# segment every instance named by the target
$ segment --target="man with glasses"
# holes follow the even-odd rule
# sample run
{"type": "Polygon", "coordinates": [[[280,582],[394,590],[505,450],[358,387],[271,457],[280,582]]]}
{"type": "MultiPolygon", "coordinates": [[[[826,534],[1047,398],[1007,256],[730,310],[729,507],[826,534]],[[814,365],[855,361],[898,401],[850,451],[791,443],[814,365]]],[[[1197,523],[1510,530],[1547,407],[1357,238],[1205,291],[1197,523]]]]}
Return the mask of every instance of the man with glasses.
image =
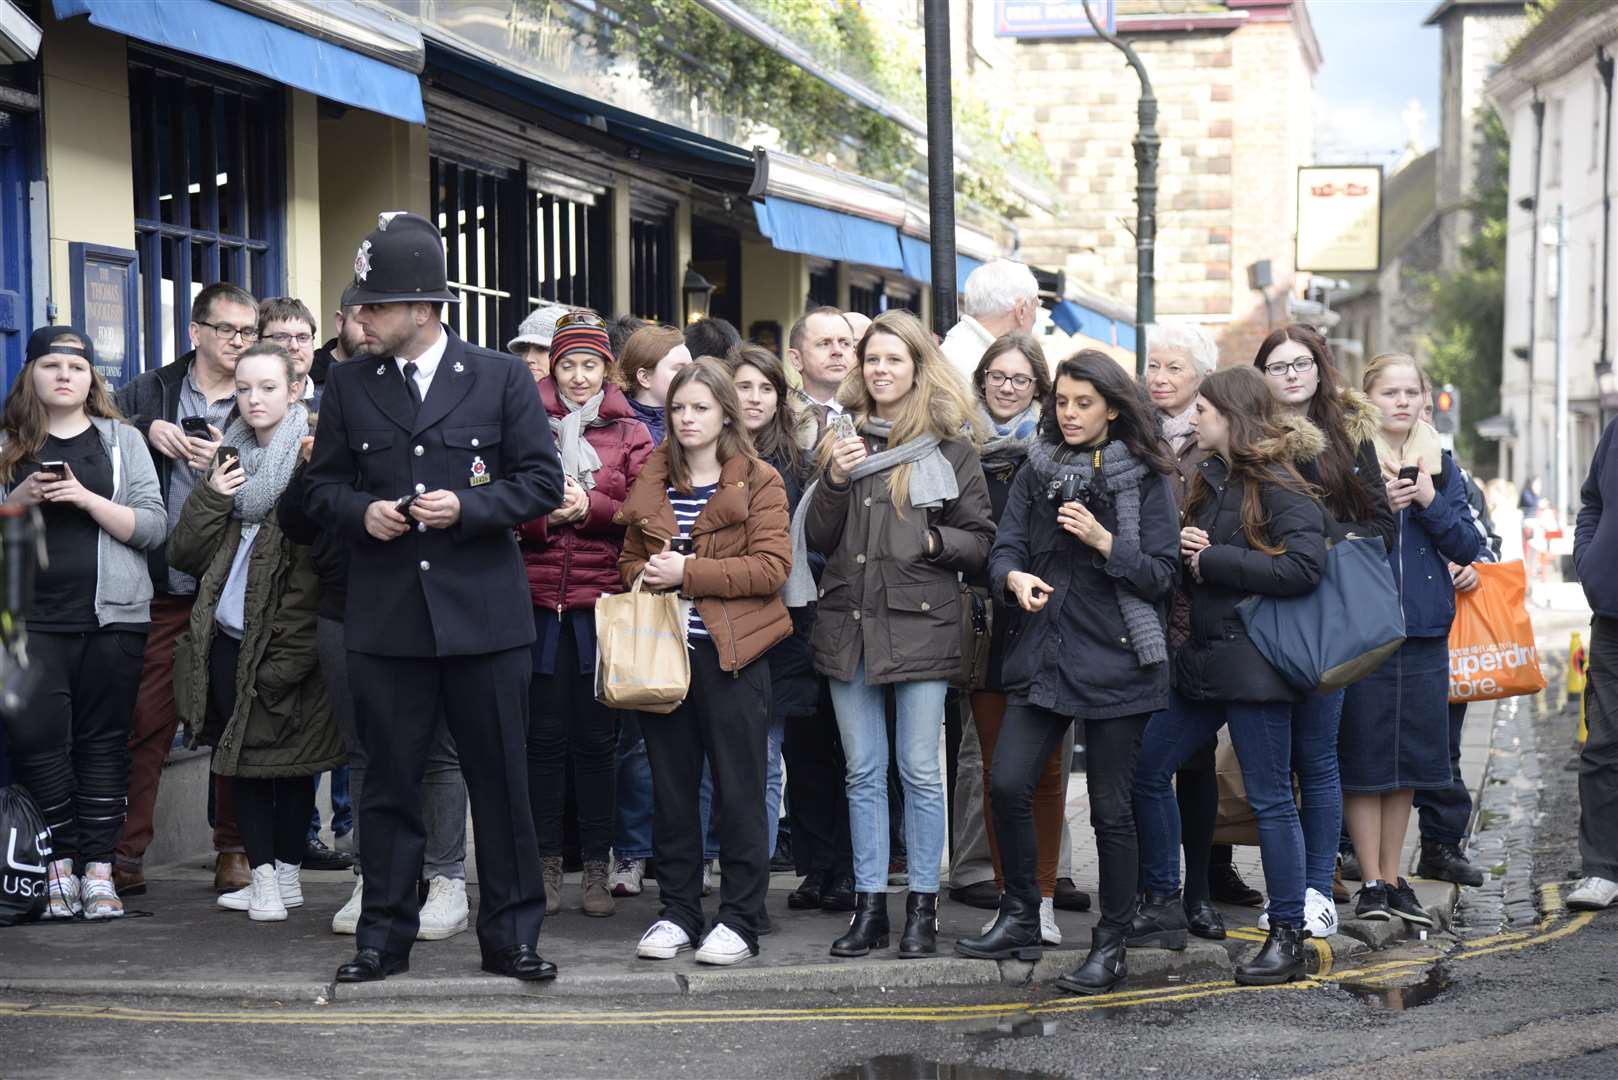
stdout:
{"type": "MultiPolygon", "coordinates": [[[[210,465],[235,408],[234,370],[239,355],[258,340],[258,304],[251,294],[232,284],[216,283],[203,288],[193,302],[189,330],[193,349],[165,366],[142,374],[117,392],[117,405],[146,438],[158,473],[172,530],[190,493],[210,465]],[[182,422],[192,418],[193,434],[188,434],[182,422]]],[[[152,839],[160,772],[177,730],[172,674],[175,646],[189,619],[198,581],[167,565],[165,549],[159,545],[148,554],[154,589],[150,628],[130,736],[131,761],[126,826],[116,850],[114,881],[121,896],[144,894],[143,858],[152,839]]],[[[214,782],[215,890],[222,893],[246,887],[251,879],[227,784],[214,782]]]]}
{"type": "Polygon", "coordinates": [[[316,326],[313,314],[303,302],[293,297],[275,297],[262,301],[258,309],[258,328],[260,339],[278,345],[292,357],[299,375],[304,377],[303,399],[311,411],[318,411],[319,390],[312,379],[308,378],[315,359],[316,326]]]}

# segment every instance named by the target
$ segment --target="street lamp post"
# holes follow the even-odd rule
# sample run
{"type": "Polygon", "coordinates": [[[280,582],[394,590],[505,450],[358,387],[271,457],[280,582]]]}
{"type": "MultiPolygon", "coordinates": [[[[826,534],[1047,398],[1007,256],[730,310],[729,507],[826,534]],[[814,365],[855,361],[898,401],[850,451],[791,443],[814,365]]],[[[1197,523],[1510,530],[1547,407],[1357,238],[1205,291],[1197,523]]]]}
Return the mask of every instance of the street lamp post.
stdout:
{"type": "Polygon", "coordinates": [[[1141,87],[1138,109],[1138,132],[1133,144],[1137,168],[1137,217],[1136,232],[1137,266],[1136,315],[1136,360],[1137,378],[1144,383],[1147,359],[1146,327],[1155,320],[1155,224],[1157,193],[1157,168],[1160,140],[1156,129],[1157,103],[1147,70],[1133,47],[1101,26],[1088,0],[1084,0],[1085,15],[1096,34],[1120,50],[1137,74],[1141,87]]]}
{"type": "Polygon", "coordinates": [[[942,337],[957,322],[954,172],[948,0],[926,0],[923,14],[928,153],[929,223],[932,284],[931,288],[933,329],[942,337]]]}
{"type": "Polygon", "coordinates": [[[1565,209],[1559,205],[1553,222],[1556,265],[1555,326],[1555,351],[1554,479],[1553,492],[1559,520],[1566,521],[1569,508],[1568,473],[1569,466],[1568,427],[1568,380],[1566,350],[1567,329],[1566,228],[1565,209]]]}

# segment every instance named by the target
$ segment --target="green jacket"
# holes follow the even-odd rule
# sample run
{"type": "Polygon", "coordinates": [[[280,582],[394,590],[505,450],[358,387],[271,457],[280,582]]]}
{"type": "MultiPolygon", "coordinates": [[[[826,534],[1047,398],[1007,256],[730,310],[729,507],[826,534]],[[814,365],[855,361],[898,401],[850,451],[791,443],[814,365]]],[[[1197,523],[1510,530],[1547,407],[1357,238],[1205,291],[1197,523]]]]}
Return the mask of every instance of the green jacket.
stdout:
{"type": "Polygon", "coordinates": [[[168,564],[200,580],[189,624],[177,643],[173,672],[177,716],[185,725],[188,743],[215,745],[212,770],[220,775],[265,778],[315,775],[343,764],[346,756],[330,712],[326,690],[317,661],[316,630],[319,586],[310,548],[292,543],[281,531],[273,513],[262,523],[253,542],[245,594],[245,628],[236,676],[234,711],[223,726],[207,724],[209,693],[209,655],[217,629],[214,615],[242,534],[242,522],[230,516],[232,500],[200,481],[190,494],[167,544],[168,564]]]}

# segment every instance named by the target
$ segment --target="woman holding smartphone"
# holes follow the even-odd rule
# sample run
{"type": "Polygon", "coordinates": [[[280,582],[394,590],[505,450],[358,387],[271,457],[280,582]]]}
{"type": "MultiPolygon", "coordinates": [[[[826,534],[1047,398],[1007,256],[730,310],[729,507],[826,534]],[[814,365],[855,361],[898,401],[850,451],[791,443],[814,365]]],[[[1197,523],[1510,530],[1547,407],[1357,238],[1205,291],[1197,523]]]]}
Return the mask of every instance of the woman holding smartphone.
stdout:
{"type": "Polygon", "coordinates": [[[847,782],[857,899],[849,931],[831,945],[832,956],[854,957],[888,946],[887,886],[889,865],[888,744],[884,702],[886,687],[894,688],[897,754],[905,794],[904,821],[910,878],[900,958],[936,954],[938,876],[947,829],[939,742],[949,678],[961,668],[960,575],[982,571],[994,533],[988,489],[970,426],[975,409],[966,387],[914,315],[900,309],[879,315],[859,343],[859,368],[846,377],[837,396],[847,409],[824,438],[818,457],[823,471],[800,510],[805,547],[825,554],[813,640],[816,668],[827,677],[847,760],[847,782]]]}
{"type": "Polygon", "coordinates": [[[113,852],[123,826],[129,763],[127,743],[148,628],[152,588],[144,551],[162,545],[167,523],[156,473],[137,429],[124,422],[95,366],[91,339],[69,326],[50,326],[36,331],[28,341],[25,364],[6,397],[0,442],[0,479],[8,509],[38,508],[50,559],[35,575],[33,600],[26,624],[30,655],[41,680],[29,707],[5,718],[8,751],[16,776],[35,799],[50,835],[53,860],[49,866],[46,917],[104,919],[125,913],[112,881],[113,852]]]}
{"type": "Polygon", "coordinates": [[[690,686],[685,702],[667,716],[649,717],[642,725],[654,788],[653,844],[662,906],[660,916],[641,938],[636,954],[645,959],[671,959],[701,939],[695,958],[701,963],[729,966],[757,954],[769,877],[764,814],[765,756],[771,705],[770,672],[763,655],[792,633],[792,623],[779,595],[790,565],[787,500],[779,473],[759,459],[746,432],[730,372],[716,360],[705,359],[678,371],[669,385],[669,435],[648,459],[614,520],[627,528],[618,570],[626,589],[643,576],[645,588],[677,591],[689,601],[690,686]],[[703,838],[698,803],[705,754],[712,767],[721,867],[720,906],[709,933],[702,935],[703,838]]]}
{"type": "Polygon", "coordinates": [[[252,871],[251,885],[218,897],[220,908],[246,911],[253,921],[285,921],[289,908],[303,905],[300,872],[317,776],[346,760],[317,660],[318,577],[310,548],[294,543],[283,534],[275,510],[300,460],[300,442],[309,432],[309,412],[300,406],[301,381],[292,358],[277,345],[261,344],[244,351],[235,368],[237,416],[228,426],[214,466],[188,497],[168,545],[169,564],[200,579],[190,623],[177,644],[174,674],[176,709],[192,743],[215,747],[211,771],[229,779],[235,799],[238,823],[252,871]]]}

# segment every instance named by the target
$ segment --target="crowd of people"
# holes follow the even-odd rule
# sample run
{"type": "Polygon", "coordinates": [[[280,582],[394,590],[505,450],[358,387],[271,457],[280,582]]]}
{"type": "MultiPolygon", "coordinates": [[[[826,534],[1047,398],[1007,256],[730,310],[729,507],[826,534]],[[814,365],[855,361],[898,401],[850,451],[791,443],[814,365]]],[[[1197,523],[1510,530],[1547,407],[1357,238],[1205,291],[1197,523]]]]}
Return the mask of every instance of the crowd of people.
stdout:
{"type": "Polygon", "coordinates": [[[713,318],[682,329],[547,304],[524,320],[506,355],[468,345],[440,321],[448,290],[436,228],[400,213],[367,236],[325,346],[305,304],[211,284],[192,305],[190,353],[110,394],[86,333],[67,325],[39,329],[5,404],[0,472],[7,503],[40,507],[48,551],[26,624],[43,677],[34,706],[6,723],[10,760],[52,834],[48,916],[114,919],[142,891],[159,774],[176,732],[210,750],[218,906],[273,923],[304,903],[301,868],[353,864],[355,889],[330,926],[358,940],[338,979],[367,981],[406,971],[412,944],[467,930],[466,819],[470,807],[481,873],[477,926],[485,970],[532,981],[556,974],[536,950],[542,919],[565,909],[569,858],[578,859],[582,913],[607,918],[655,879],[661,910],[634,947],[639,958],[732,964],[759,953],[772,866],[801,876],[785,908],[849,914],[831,955],[859,957],[893,947],[889,886],[906,885],[898,957],[936,955],[940,897],[994,911],[980,933],[952,943],[963,957],[1033,960],[1062,937],[1053,912],[1091,905],[1073,881],[1065,804],[1078,725],[1099,865],[1098,921],[1085,960],[1058,984],[1073,993],[1102,994],[1127,978],[1127,951],[1226,937],[1215,900],[1264,906],[1265,943],[1235,974],[1248,985],[1301,978],[1305,938],[1333,933],[1342,901],[1359,917],[1430,925],[1399,864],[1412,807],[1421,808],[1421,874],[1477,884],[1461,848],[1471,809],[1457,766],[1464,707],[1448,704],[1446,640],[1456,601],[1496,550],[1477,489],[1427,424],[1431,387],[1411,356],[1379,355],[1351,388],[1318,331],[1296,324],[1271,332],[1253,358],[1226,357],[1192,324],[1154,327],[1144,386],[1104,351],[1047,356],[1034,330],[1038,286],[1025,266],[993,261],[965,281],[962,322],[939,343],[912,314],[812,308],[790,328],[784,359],[713,318]],[[1236,609],[1248,596],[1302,596],[1320,583],[1329,545],[1349,535],[1380,538],[1400,588],[1408,637],[1375,672],[1343,691],[1300,693],[1250,640],[1236,609]],[[690,691],[667,715],[610,708],[597,697],[596,600],[637,587],[683,598],[690,691]],[[1220,730],[1228,731],[1256,820],[1268,897],[1245,885],[1215,837],[1220,730]],[[329,772],[333,807],[352,805],[334,853],[319,842],[316,784],[329,772]],[[954,777],[943,749],[946,726],[961,733],[954,777]]]}

